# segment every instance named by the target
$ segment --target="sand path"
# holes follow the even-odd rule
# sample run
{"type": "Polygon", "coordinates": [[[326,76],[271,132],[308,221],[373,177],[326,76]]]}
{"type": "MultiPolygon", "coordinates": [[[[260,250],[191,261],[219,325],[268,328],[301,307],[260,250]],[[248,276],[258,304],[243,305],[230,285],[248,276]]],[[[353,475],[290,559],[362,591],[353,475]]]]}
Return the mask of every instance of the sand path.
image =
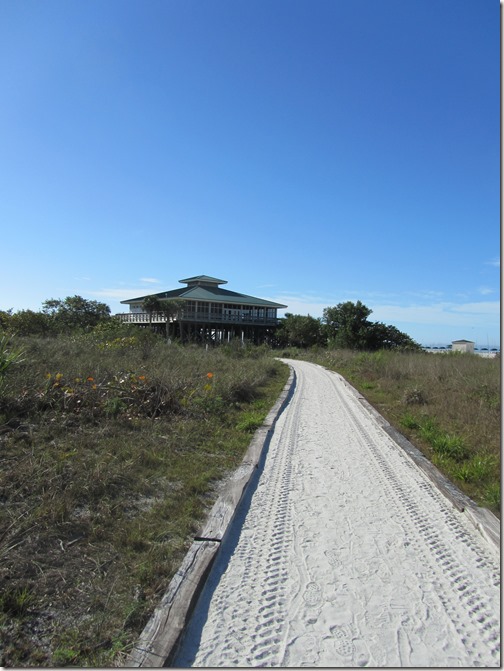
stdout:
{"type": "Polygon", "coordinates": [[[365,410],[340,376],[307,362],[289,361],[297,376],[296,390],[277,423],[262,467],[241,504],[238,514],[199,600],[174,666],[234,667],[239,666],[273,666],[288,667],[499,666],[500,619],[499,554],[447,500],[382,429],[372,415],[365,410]]]}

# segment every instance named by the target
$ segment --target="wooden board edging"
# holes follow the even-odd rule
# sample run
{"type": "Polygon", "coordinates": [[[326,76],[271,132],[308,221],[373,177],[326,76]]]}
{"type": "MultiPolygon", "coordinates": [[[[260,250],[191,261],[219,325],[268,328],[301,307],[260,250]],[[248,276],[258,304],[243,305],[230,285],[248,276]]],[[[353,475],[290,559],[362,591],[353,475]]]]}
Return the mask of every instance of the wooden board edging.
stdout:
{"type": "Polygon", "coordinates": [[[290,367],[290,371],[288,379],[280,395],[261,426],[254,434],[241,464],[226,481],[224,488],[210,512],[205,524],[189,549],[179,569],[171,581],[163,597],[133,648],[125,665],[129,668],[135,667],[161,667],[170,665],[181,637],[207,579],[220,547],[221,542],[232,522],[239,504],[245,492],[269,442],[275,423],[289,401],[294,391],[296,378],[294,370],[290,367]]]}
{"type": "Polygon", "coordinates": [[[167,591],[135,644],[128,661],[127,667],[163,667],[170,656],[194,607],[199,591],[199,587],[204,584],[219,548],[219,542],[203,541],[205,542],[194,542],[187,553],[179,569],[171,581],[167,591]]]}

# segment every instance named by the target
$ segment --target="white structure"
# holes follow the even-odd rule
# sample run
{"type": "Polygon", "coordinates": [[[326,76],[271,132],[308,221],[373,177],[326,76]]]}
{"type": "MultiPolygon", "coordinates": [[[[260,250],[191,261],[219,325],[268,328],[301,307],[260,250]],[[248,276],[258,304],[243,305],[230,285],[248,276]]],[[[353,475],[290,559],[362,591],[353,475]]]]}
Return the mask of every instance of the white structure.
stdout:
{"type": "Polygon", "coordinates": [[[475,343],[473,341],[465,340],[457,340],[452,342],[452,351],[464,352],[465,353],[474,353],[474,347],[475,343]]]}

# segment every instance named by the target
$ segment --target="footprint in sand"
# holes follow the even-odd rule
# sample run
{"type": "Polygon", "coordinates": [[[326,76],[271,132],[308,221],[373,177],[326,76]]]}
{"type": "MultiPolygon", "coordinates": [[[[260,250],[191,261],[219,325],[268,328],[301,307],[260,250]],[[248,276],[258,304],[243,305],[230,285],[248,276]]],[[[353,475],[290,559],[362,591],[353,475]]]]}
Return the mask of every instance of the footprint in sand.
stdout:
{"type": "Polygon", "coordinates": [[[350,637],[343,629],[333,627],[330,629],[334,642],[334,647],[336,651],[341,655],[345,657],[352,657],[354,652],[354,647],[352,641],[350,637]]]}
{"type": "Polygon", "coordinates": [[[314,582],[310,582],[307,586],[306,590],[303,597],[307,605],[312,606],[316,606],[321,602],[322,598],[322,593],[321,589],[318,584],[314,582]]]}
{"type": "Polygon", "coordinates": [[[338,555],[337,551],[333,550],[327,550],[326,549],[325,554],[331,566],[336,566],[340,564],[341,563],[339,558],[338,555]]]}

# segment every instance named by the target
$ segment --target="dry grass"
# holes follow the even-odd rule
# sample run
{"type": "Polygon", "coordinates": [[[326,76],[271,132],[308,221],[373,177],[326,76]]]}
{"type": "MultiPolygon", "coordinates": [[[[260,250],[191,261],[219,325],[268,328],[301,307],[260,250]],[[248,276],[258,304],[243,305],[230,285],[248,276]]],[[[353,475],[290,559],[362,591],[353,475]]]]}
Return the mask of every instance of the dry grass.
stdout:
{"type": "Polygon", "coordinates": [[[24,349],[23,362],[8,367],[0,395],[0,439],[2,466],[0,473],[0,629],[3,641],[2,666],[109,666],[123,662],[181,561],[207,509],[215,499],[217,482],[239,463],[250,440],[250,416],[258,420],[267,413],[285,383],[289,371],[262,350],[222,350],[169,346],[146,333],[121,339],[91,338],[25,339],[14,344],[24,349]]]}

